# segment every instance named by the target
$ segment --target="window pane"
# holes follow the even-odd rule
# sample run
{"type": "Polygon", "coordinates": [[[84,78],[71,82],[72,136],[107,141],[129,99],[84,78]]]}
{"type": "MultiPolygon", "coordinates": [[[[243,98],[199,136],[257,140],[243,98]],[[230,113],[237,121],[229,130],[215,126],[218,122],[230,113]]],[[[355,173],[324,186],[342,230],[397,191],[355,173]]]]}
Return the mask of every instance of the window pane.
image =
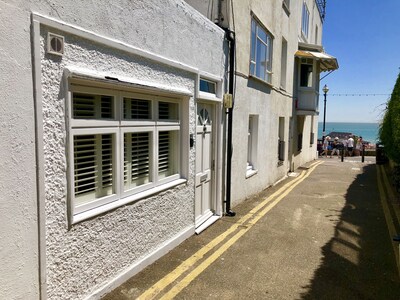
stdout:
{"type": "Polygon", "coordinates": [[[313,66],[309,64],[301,64],[300,71],[300,86],[303,87],[312,87],[312,82],[313,78],[312,74],[313,66]]]}
{"type": "Polygon", "coordinates": [[[257,32],[258,38],[262,40],[265,43],[267,43],[267,35],[265,31],[259,26],[257,26],[257,32]]]}
{"type": "Polygon", "coordinates": [[[307,36],[308,38],[308,34],[309,18],[309,12],[306,3],[303,3],[302,18],[302,31],[306,38],[307,36]]]}
{"type": "Polygon", "coordinates": [[[250,74],[268,82],[272,81],[271,80],[272,68],[272,45],[273,41],[269,33],[260,26],[257,23],[253,18],[252,20],[252,29],[251,46],[250,69],[250,74]]]}
{"type": "Polygon", "coordinates": [[[255,61],[256,51],[256,39],[257,41],[256,34],[256,24],[254,20],[252,20],[251,27],[251,61],[255,61]]]}
{"type": "Polygon", "coordinates": [[[179,162],[178,158],[180,157],[179,152],[179,139],[178,135],[179,131],[159,131],[158,154],[158,168],[159,178],[167,177],[178,173],[179,162]]]}
{"type": "Polygon", "coordinates": [[[79,93],[73,93],[73,110],[72,114],[74,119],[114,119],[113,96],[99,95],[95,95],[79,93]]]}
{"type": "Polygon", "coordinates": [[[91,201],[114,193],[113,172],[113,136],[110,134],[105,134],[103,135],[92,135],[74,136],[74,178],[75,206],[87,203],[91,201]]]}
{"type": "Polygon", "coordinates": [[[126,190],[145,184],[150,182],[150,141],[150,132],[142,132],[138,133],[124,133],[124,186],[126,190]]]}
{"type": "Polygon", "coordinates": [[[146,100],[129,98],[124,98],[124,119],[139,120],[147,120],[152,119],[151,112],[151,102],[150,100],[146,100]]]}
{"type": "Polygon", "coordinates": [[[248,166],[251,166],[252,164],[252,160],[251,156],[252,150],[252,118],[250,115],[249,119],[248,130],[248,145],[247,162],[248,166]]]}
{"type": "Polygon", "coordinates": [[[179,107],[178,103],[166,102],[159,102],[158,109],[159,107],[159,114],[158,118],[161,120],[179,120],[179,107]]]}
{"type": "Polygon", "coordinates": [[[265,80],[265,73],[267,61],[267,49],[266,45],[259,40],[257,40],[257,53],[256,62],[257,60],[256,69],[256,76],[264,80],[265,80]]]}
{"type": "Polygon", "coordinates": [[[211,82],[203,79],[200,79],[200,91],[215,94],[216,92],[216,84],[215,82],[211,82]]]}

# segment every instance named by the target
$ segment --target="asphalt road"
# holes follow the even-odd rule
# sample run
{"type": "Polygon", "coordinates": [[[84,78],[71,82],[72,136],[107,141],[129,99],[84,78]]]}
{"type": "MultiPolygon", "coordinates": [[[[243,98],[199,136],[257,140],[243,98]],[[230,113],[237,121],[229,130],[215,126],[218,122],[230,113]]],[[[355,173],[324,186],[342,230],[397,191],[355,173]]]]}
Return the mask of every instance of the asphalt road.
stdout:
{"type": "Polygon", "coordinates": [[[397,243],[391,241],[393,233],[399,233],[397,196],[388,192],[388,187],[381,178],[384,174],[382,167],[375,165],[375,158],[367,158],[363,164],[359,158],[347,158],[342,163],[339,158],[321,158],[321,159],[299,169],[285,180],[234,208],[237,215],[233,217],[224,217],[199,235],[193,236],[153,264],[104,297],[105,300],[142,299],[331,299],[400,299],[400,286],[397,243]]]}

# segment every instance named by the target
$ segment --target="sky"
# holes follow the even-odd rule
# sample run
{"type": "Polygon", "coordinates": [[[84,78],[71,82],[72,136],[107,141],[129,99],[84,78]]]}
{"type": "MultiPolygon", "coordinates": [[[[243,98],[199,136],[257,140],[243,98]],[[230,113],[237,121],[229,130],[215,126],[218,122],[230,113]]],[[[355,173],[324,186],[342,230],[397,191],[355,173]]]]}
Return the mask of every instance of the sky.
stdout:
{"type": "MultiPolygon", "coordinates": [[[[400,0],[327,0],[326,15],[323,28],[323,45],[326,52],[338,59],[339,69],[320,81],[321,90],[325,83],[329,88],[326,105],[326,122],[368,122],[379,123],[382,119],[389,95],[365,96],[358,96],[362,94],[391,94],[400,69],[400,0]],[[356,94],[357,96],[341,96],[339,95],[356,94]]],[[[319,121],[323,122],[323,108],[324,102],[323,92],[320,91],[319,121]]],[[[323,72],[321,78],[328,73],[323,72]]]]}

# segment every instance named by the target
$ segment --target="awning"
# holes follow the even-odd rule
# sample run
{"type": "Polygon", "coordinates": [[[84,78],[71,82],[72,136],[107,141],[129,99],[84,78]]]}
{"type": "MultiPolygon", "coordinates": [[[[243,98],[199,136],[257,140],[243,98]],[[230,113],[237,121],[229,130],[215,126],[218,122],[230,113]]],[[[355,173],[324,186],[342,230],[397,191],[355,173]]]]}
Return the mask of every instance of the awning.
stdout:
{"type": "Polygon", "coordinates": [[[320,61],[320,67],[322,72],[335,70],[339,68],[338,63],[336,58],[332,56],[325,53],[319,52],[302,50],[298,50],[295,54],[295,56],[303,58],[308,58],[315,59],[319,61],[320,61]]]}

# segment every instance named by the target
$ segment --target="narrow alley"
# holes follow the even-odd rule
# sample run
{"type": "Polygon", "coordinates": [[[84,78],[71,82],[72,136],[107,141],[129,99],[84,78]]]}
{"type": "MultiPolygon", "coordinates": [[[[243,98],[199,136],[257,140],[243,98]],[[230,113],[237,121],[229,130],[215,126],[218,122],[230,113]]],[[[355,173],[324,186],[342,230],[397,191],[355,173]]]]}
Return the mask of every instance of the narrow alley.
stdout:
{"type": "Polygon", "coordinates": [[[299,169],[285,180],[235,208],[237,214],[234,218],[225,217],[201,234],[190,238],[175,249],[106,296],[104,300],[121,299],[285,299],[400,299],[400,287],[398,259],[398,244],[392,241],[392,231],[398,230],[398,211],[392,211],[390,189],[384,167],[375,164],[374,158],[367,158],[363,164],[356,158],[348,158],[343,162],[337,159],[323,158],[299,169]]]}

